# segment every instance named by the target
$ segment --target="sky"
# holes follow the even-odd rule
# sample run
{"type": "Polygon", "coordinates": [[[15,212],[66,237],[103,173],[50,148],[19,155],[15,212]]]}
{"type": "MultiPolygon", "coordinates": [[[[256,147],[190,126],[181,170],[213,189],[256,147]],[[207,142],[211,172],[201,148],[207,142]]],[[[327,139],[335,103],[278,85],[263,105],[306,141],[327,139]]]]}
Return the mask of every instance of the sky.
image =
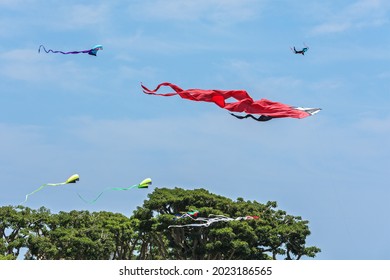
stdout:
{"type": "Polygon", "coordinates": [[[349,260],[390,259],[388,240],[390,225],[388,221],[390,190],[388,180],[390,161],[390,2],[386,0],[338,0],[301,2],[286,0],[177,0],[87,1],[0,0],[0,191],[0,206],[20,204],[28,194],[43,184],[63,182],[74,173],[81,175],[79,183],[47,188],[31,196],[24,205],[34,209],[44,206],[53,212],[77,210],[110,211],[130,216],[135,208],[143,203],[152,189],[105,193],[95,204],[85,204],[76,194],[92,199],[104,188],[132,186],[147,177],[153,178],[153,187],[194,189],[204,188],[213,193],[235,199],[239,197],[260,202],[277,201],[279,209],[308,220],[311,232],[306,245],[322,248],[316,260],[349,260]],[[142,92],[141,83],[152,89],[162,82],[171,82],[183,88],[218,89],[245,89],[255,99],[265,98],[294,106],[322,108],[318,114],[302,119],[284,118],[261,123],[250,119],[239,120],[214,104],[184,100],[177,96],[165,97],[147,95],[142,92]],[[97,44],[104,45],[96,57],[85,54],[67,55],[38,52],[39,45],[44,45],[48,49],[67,51],[88,49],[97,44]],[[298,49],[309,45],[306,55],[296,55],[289,48],[294,46],[298,49]]]}

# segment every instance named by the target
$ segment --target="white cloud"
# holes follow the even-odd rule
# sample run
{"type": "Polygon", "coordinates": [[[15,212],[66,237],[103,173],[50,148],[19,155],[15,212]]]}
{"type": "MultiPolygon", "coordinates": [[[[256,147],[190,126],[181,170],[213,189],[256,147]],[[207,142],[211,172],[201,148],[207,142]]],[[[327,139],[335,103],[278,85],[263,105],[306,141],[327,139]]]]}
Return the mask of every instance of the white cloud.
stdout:
{"type": "Polygon", "coordinates": [[[383,79],[389,79],[390,77],[390,71],[386,71],[378,74],[378,78],[383,79]]]}
{"type": "Polygon", "coordinates": [[[219,37],[220,40],[209,39],[209,34],[205,34],[193,40],[186,40],[187,37],[182,34],[180,36],[168,35],[169,31],[160,33],[156,33],[152,35],[142,30],[131,31],[127,34],[118,36],[116,35],[110,35],[104,40],[104,44],[115,50],[119,57],[125,57],[126,60],[137,60],[142,55],[150,56],[151,53],[157,53],[171,56],[189,53],[196,51],[200,51],[207,52],[211,51],[216,52],[232,51],[236,49],[242,49],[245,47],[226,43],[226,38],[219,37]],[[138,52],[138,56],[132,55],[138,52]]]}
{"type": "Polygon", "coordinates": [[[33,169],[38,169],[47,165],[48,161],[55,160],[58,153],[53,148],[46,140],[45,133],[46,128],[35,125],[18,125],[14,124],[0,123],[1,138],[0,139],[0,164],[3,170],[8,169],[13,170],[13,176],[15,176],[15,170],[23,170],[27,174],[34,173],[33,169]]]}
{"type": "Polygon", "coordinates": [[[131,11],[136,11],[138,19],[139,18],[166,20],[197,21],[202,20],[210,21],[217,24],[224,24],[250,20],[258,16],[259,8],[263,6],[264,1],[246,0],[239,1],[231,0],[207,0],[189,1],[173,0],[169,1],[159,0],[153,1],[138,1],[137,3],[130,6],[131,11]]]}
{"type": "Polygon", "coordinates": [[[367,118],[361,121],[358,125],[358,127],[370,133],[381,134],[383,138],[386,134],[389,139],[390,137],[390,117],[386,117],[388,118],[380,118],[382,119],[374,118],[367,118]]]}
{"type": "Polygon", "coordinates": [[[36,51],[30,50],[15,49],[11,51],[0,54],[0,62],[2,66],[0,70],[0,74],[8,78],[17,80],[30,81],[38,81],[44,79],[43,77],[45,76],[50,79],[52,78],[53,72],[48,69],[45,72],[44,66],[39,63],[39,59],[36,51]]]}
{"type": "Polygon", "coordinates": [[[226,87],[233,87],[235,88],[240,87],[248,91],[251,96],[255,99],[266,98],[270,99],[291,96],[301,90],[305,86],[306,82],[300,78],[295,77],[292,75],[280,74],[280,71],[276,70],[275,65],[265,62],[254,60],[248,60],[230,59],[217,66],[224,75],[220,75],[218,79],[218,84],[222,84],[226,87]]]}
{"type": "Polygon", "coordinates": [[[34,0],[0,0],[0,7],[2,6],[8,8],[17,8],[27,4],[37,2],[34,0]]]}
{"type": "Polygon", "coordinates": [[[66,29],[72,29],[89,28],[92,26],[100,27],[98,26],[103,25],[107,22],[109,15],[110,11],[110,7],[106,4],[97,4],[85,5],[78,4],[70,6],[65,5],[61,8],[60,19],[55,21],[54,26],[59,27],[66,29]]]}
{"type": "Polygon", "coordinates": [[[342,32],[348,30],[353,25],[349,22],[329,22],[320,25],[314,28],[313,32],[316,33],[333,33],[342,32]]]}
{"type": "Polygon", "coordinates": [[[330,19],[313,28],[312,33],[317,34],[343,32],[355,28],[365,28],[385,25],[385,24],[389,23],[390,2],[383,0],[360,0],[344,8],[340,9],[339,5],[335,7],[336,11],[326,13],[330,19]]]}
{"type": "Polygon", "coordinates": [[[20,81],[36,83],[43,82],[47,84],[55,84],[57,88],[59,86],[66,88],[76,88],[81,91],[87,88],[89,84],[85,82],[98,77],[99,73],[98,69],[90,66],[84,67],[83,64],[83,58],[88,59],[95,57],[86,56],[78,57],[77,61],[71,59],[61,60],[61,58],[56,55],[42,53],[38,54],[37,50],[25,49],[15,49],[10,51],[0,54],[0,78],[2,75],[6,79],[10,79],[20,81]]]}
{"type": "Polygon", "coordinates": [[[27,33],[35,34],[34,30],[40,29],[40,34],[44,34],[45,31],[50,30],[58,33],[65,31],[73,30],[82,31],[105,30],[110,29],[106,25],[111,18],[111,7],[105,3],[79,4],[75,4],[70,1],[65,2],[51,1],[17,1],[7,2],[0,3],[0,7],[4,6],[4,11],[0,13],[1,23],[8,28],[2,28],[0,35],[3,34],[14,37],[18,35],[26,38],[27,33]]]}

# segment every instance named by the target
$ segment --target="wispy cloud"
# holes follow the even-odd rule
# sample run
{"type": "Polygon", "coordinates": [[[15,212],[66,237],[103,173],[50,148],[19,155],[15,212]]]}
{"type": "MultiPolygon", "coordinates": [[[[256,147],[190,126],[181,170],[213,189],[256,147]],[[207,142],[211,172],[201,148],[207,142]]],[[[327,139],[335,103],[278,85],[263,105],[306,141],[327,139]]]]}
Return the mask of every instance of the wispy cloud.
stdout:
{"type": "Polygon", "coordinates": [[[97,65],[94,66],[87,63],[89,59],[96,57],[85,56],[74,58],[61,59],[58,55],[38,54],[37,50],[25,49],[17,49],[0,54],[0,79],[20,81],[37,85],[44,83],[47,87],[55,86],[57,92],[62,89],[69,90],[71,89],[77,92],[97,92],[100,90],[94,84],[99,76],[103,75],[97,65]]]}
{"type": "Polygon", "coordinates": [[[382,72],[378,74],[378,78],[383,79],[389,79],[390,77],[390,71],[384,71],[386,72],[382,72]]]}
{"type": "Polygon", "coordinates": [[[12,169],[21,166],[31,166],[31,169],[37,168],[45,164],[41,161],[37,161],[40,157],[46,159],[53,159],[55,158],[49,155],[56,150],[46,142],[45,133],[45,128],[37,125],[17,125],[4,123],[0,123],[1,138],[0,139],[0,166],[2,165],[6,168],[12,169]]]}
{"type": "Polygon", "coordinates": [[[109,18],[110,10],[110,5],[101,3],[100,4],[96,3],[97,4],[86,5],[78,4],[67,6],[69,5],[63,5],[58,14],[61,20],[57,20],[52,24],[56,27],[59,27],[63,29],[72,29],[89,28],[93,26],[99,27],[107,22],[109,18]]]}
{"type": "Polygon", "coordinates": [[[30,50],[15,49],[11,51],[5,52],[0,55],[0,65],[2,66],[0,72],[1,75],[12,79],[28,81],[34,81],[41,80],[42,75],[51,78],[52,72],[50,71],[44,71],[40,66],[36,51],[30,50]]]}
{"type": "Polygon", "coordinates": [[[26,37],[31,34],[36,34],[32,31],[39,29],[43,35],[45,31],[53,31],[57,33],[71,30],[92,32],[95,30],[103,30],[108,29],[107,23],[114,18],[111,17],[111,5],[99,2],[92,4],[86,4],[72,3],[72,1],[63,2],[47,1],[45,2],[37,0],[19,1],[13,1],[1,0],[0,5],[3,9],[0,12],[0,20],[1,26],[7,28],[1,28],[0,35],[11,37],[22,36],[26,37]]]}
{"type": "Polygon", "coordinates": [[[14,8],[22,6],[29,3],[33,3],[36,1],[34,0],[4,0],[0,0],[0,6],[10,8],[14,8]]]}
{"type": "Polygon", "coordinates": [[[358,127],[370,133],[381,134],[381,138],[382,137],[387,135],[387,138],[390,138],[390,117],[386,117],[388,118],[368,118],[361,121],[358,125],[358,127]]]}
{"type": "Polygon", "coordinates": [[[207,0],[189,1],[173,0],[169,1],[159,0],[154,1],[139,1],[130,5],[131,10],[136,10],[138,19],[139,18],[162,20],[196,21],[204,20],[213,22],[215,24],[226,24],[250,20],[258,16],[259,9],[263,6],[264,1],[248,0],[237,1],[233,0],[207,0]]]}
{"type": "Polygon", "coordinates": [[[380,26],[389,23],[390,2],[385,0],[359,0],[352,4],[341,9],[339,5],[335,7],[333,11],[328,12],[329,19],[313,28],[311,33],[318,34],[343,32],[355,28],[362,28],[380,26]]]}

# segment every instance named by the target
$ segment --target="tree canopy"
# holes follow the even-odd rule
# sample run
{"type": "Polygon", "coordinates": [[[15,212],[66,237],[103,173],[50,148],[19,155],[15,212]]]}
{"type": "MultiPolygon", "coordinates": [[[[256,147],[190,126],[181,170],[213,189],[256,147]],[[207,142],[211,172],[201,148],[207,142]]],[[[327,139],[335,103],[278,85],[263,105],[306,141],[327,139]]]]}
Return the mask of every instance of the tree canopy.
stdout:
{"type": "Polygon", "coordinates": [[[183,260],[221,260],[264,259],[300,259],[304,257],[314,257],[321,250],[314,246],[306,246],[306,239],[310,234],[308,222],[299,216],[293,216],[277,208],[277,203],[270,201],[264,204],[254,201],[245,201],[242,197],[235,200],[211,193],[205,189],[185,190],[181,188],[156,188],[129,218],[122,214],[103,211],[98,212],[80,211],[61,212],[54,214],[44,207],[35,210],[22,206],[8,206],[0,207],[0,259],[14,259],[18,258],[33,259],[102,260],[114,259],[121,260],[137,259],[144,260],[172,259],[183,260]],[[194,221],[187,218],[175,220],[175,214],[198,209],[200,218],[212,215],[224,215],[232,218],[250,215],[259,216],[259,219],[240,221],[219,222],[207,227],[168,228],[169,225],[190,223],[194,221]],[[25,251],[24,256],[20,256],[21,251],[25,251]]]}

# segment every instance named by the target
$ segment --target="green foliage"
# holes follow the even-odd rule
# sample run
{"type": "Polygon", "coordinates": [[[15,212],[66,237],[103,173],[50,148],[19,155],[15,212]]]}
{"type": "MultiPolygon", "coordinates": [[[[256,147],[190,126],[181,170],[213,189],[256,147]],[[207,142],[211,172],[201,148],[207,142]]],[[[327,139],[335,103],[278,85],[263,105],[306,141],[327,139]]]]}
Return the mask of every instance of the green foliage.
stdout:
{"type": "Polygon", "coordinates": [[[69,260],[140,259],[156,260],[160,259],[197,260],[219,259],[223,260],[234,259],[299,259],[303,257],[315,257],[320,250],[316,247],[306,247],[306,239],[310,232],[307,222],[300,217],[289,215],[284,211],[278,210],[276,202],[268,202],[264,204],[239,198],[235,201],[225,197],[213,194],[204,189],[193,190],[157,188],[148,197],[144,204],[136,209],[130,218],[121,214],[102,211],[101,212],[75,211],[52,214],[45,208],[34,210],[23,206],[14,207],[10,206],[0,207],[0,259],[18,259],[21,249],[27,249],[24,259],[65,259],[69,260]],[[174,220],[176,213],[199,210],[199,217],[206,217],[212,214],[234,217],[243,216],[259,216],[261,219],[240,221],[218,222],[208,227],[180,228],[168,228],[169,225],[183,223],[194,223],[189,218],[174,220]]]}
{"type": "Polygon", "coordinates": [[[0,235],[2,238],[0,245],[0,254],[7,258],[16,259],[20,253],[20,249],[26,246],[26,240],[29,235],[31,229],[35,229],[40,222],[41,216],[47,214],[47,209],[41,208],[38,210],[34,210],[20,206],[16,207],[9,206],[5,206],[0,208],[0,235]]]}
{"type": "MultiPolygon", "coordinates": [[[[241,197],[235,201],[228,198],[213,194],[204,189],[191,190],[159,188],[149,195],[149,200],[145,201],[143,206],[138,208],[133,215],[146,227],[142,228],[143,237],[141,247],[150,249],[141,251],[137,258],[142,259],[154,259],[155,254],[151,249],[157,250],[159,258],[168,259],[276,259],[281,256],[287,259],[299,259],[304,256],[313,257],[321,250],[316,247],[306,247],[306,237],[311,234],[308,225],[308,221],[304,221],[299,217],[287,215],[285,211],[277,210],[277,202],[268,202],[264,204],[254,201],[244,201],[241,197]],[[234,217],[243,216],[260,216],[259,220],[237,221],[216,223],[209,227],[167,228],[174,222],[173,218],[176,213],[191,211],[197,209],[200,217],[206,217],[212,214],[234,217]]],[[[193,223],[191,219],[181,219],[176,223],[193,223]]]]}

